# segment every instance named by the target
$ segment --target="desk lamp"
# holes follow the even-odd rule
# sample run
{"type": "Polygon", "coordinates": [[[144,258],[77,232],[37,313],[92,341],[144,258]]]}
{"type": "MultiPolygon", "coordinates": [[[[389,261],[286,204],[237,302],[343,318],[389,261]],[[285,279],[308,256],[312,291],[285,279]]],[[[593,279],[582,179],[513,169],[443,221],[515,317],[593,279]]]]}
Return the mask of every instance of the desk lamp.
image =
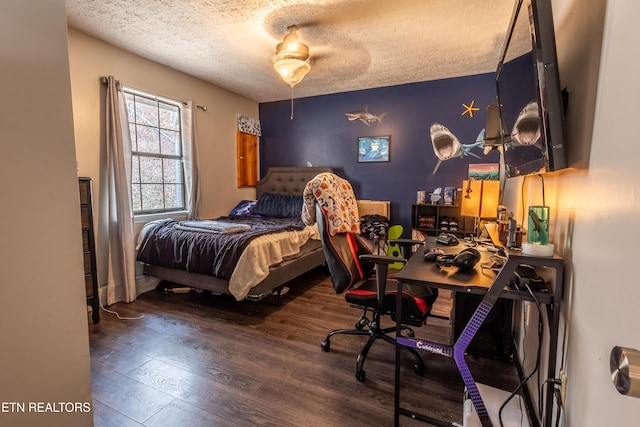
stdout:
{"type": "Polygon", "coordinates": [[[497,209],[499,202],[500,185],[499,181],[491,180],[463,180],[462,190],[463,194],[461,208],[461,215],[475,217],[474,232],[478,237],[482,229],[481,224],[482,219],[493,219],[497,218],[497,209]]]}

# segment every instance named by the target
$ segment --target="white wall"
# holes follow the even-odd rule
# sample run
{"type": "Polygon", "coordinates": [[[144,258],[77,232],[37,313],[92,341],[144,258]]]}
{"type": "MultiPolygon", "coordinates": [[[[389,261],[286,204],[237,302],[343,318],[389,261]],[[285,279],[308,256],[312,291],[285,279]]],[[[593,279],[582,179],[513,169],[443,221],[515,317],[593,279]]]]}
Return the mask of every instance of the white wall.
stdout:
{"type": "Polygon", "coordinates": [[[570,380],[570,396],[567,412],[567,426],[637,425],[640,415],[640,400],[620,395],[614,388],[610,376],[609,358],[612,347],[616,345],[640,348],[640,331],[637,327],[637,303],[640,299],[637,253],[637,243],[640,238],[640,227],[635,223],[640,211],[636,198],[640,187],[640,177],[637,132],[637,107],[640,94],[640,61],[636,54],[640,31],[635,20],[640,14],[640,5],[637,1],[607,1],[601,65],[594,124],[594,131],[588,175],[574,186],[565,189],[562,209],[570,215],[575,211],[575,231],[573,235],[573,312],[570,328],[567,367],[570,380]]]}
{"type": "Polygon", "coordinates": [[[0,404],[15,402],[25,405],[25,412],[5,406],[0,413],[0,426],[92,426],[92,412],[29,412],[29,402],[75,402],[91,404],[90,365],[78,188],[76,167],[64,0],[3,0],[0,4],[0,137],[2,152],[0,156],[0,193],[3,199],[0,214],[0,263],[2,295],[0,299],[0,404]]]}
{"type": "MultiPolygon", "coordinates": [[[[193,77],[128,52],[72,29],[69,29],[69,55],[78,166],[80,175],[94,177],[94,192],[99,193],[105,184],[104,123],[103,117],[105,88],[100,82],[100,76],[112,75],[127,86],[177,100],[192,99],[196,105],[207,106],[206,112],[199,108],[195,109],[201,172],[201,218],[210,218],[226,214],[242,199],[255,198],[254,188],[238,189],[236,185],[236,144],[235,137],[237,114],[258,118],[258,106],[256,102],[215,86],[193,77]]],[[[99,201],[95,220],[98,224],[98,270],[100,284],[106,284],[106,229],[101,212],[106,206],[106,201],[96,193],[93,199],[99,201]]]]}
{"type": "MultiPolygon", "coordinates": [[[[640,229],[636,221],[640,214],[637,200],[640,178],[637,132],[636,106],[640,95],[640,61],[635,54],[640,33],[634,19],[640,16],[639,2],[616,0],[595,0],[587,3],[579,0],[553,0],[561,84],[569,89],[570,99],[567,121],[569,158],[575,169],[545,175],[546,198],[553,211],[552,231],[555,244],[566,258],[567,274],[562,322],[566,324],[566,352],[560,347],[560,362],[568,377],[567,399],[563,425],[575,427],[626,426],[637,425],[640,418],[640,400],[619,394],[611,382],[609,360],[612,347],[618,345],[640,349],[640,331],[637,327],[637,302],[640,298],[640,290],[636,258],[640,229]]],[[[528,177],[523,197],[526,205],[540,204],[540,180],[528,177]]],[[[507,202],[512,209],[520,210],[520,186],[523,181],[519,179],[507,182],[507,202]]]]}

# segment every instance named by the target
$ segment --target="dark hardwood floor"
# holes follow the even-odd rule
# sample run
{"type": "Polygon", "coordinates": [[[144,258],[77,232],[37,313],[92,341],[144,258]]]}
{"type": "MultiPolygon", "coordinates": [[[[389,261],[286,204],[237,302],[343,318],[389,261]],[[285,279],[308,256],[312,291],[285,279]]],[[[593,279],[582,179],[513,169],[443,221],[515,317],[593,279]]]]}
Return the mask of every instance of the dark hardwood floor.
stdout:
{"type": "MultiPolygon", "coordinates": [[[[229,297],[200,294],[168,295],[153,291],[142,295],[133,303],[108,307],[127,317],[145,315],[141,320],[122,320],[102,311],[100,324],[90,326],[90,332],[94,419],[96,427],[167,426],[393,426],[394,349],[392,345],[379,340],[373,347],[365,363],[366,380],[360,383],[355,377],[355,357],[364,342],[364,337],[339,335],[332,338],[330,352],[322,352],[320,343],[331,329],[352,328],[361,311],[348,307],[341,295],[334,294],[327,271],[320,267],[291,284],[289,293],[282,297],[282,305],[278,308],[272,296],[260,302],[237,302],[229,297]]],[[[408,354],[402,366],[402,406],[415,409],[451,423],[462,423],[463,384],[452,359],[425,353],[423,357],[427,370],[423,377],[415,374],[408,354]]],[[[514,386],[515,370],[509,363],[470,356],[469,362],[477,381],[496,386],[514,386]]],[[[417,337],[448,340],[449,325],[446,320],[431,318],[428,326],[416,330],[417,337]]],[[[442,293],[435,309],[446,313],[452,300],[442,293]]],[[[426,424],[402,416],[401,423],[408,426],[426,424]]]]}

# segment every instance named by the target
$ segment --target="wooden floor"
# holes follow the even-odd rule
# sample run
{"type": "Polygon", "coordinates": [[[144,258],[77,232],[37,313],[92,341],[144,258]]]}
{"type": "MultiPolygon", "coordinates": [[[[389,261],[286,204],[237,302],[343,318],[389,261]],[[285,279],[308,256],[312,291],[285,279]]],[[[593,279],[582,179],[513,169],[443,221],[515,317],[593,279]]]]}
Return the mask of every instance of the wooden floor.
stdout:
{"type": "MultiPolygon", "coordinates": [[[[332,337],[330,352],[320,350],[320,343],[331,329],[352,327],[361,313],[345,304],[343,297],[334,293],[327,271],[320,267],[293,283],[279,308],[272,297],[259,302],[238,302],[228,297],[206,294],[165,295],[154,291],[143,294],[134,303],[109,306],[128,318],[144,314],[141,320],[122,320],[102,311],[100,324],[90,326],[93,407],[95,427],[168,426],[393,426],[394,347],[382,340],[375,343],[365,363],[366,380],[360,383],[354,376],[356,354],[364,343],[364,337],[340,335],[332,337]]],[[[425,353],[423,357],[427,370],[423,377],[413,373],[411,358],[406,356],[402,368],[402,406],[415,409],[454,425],[462,423],[463,383],[451,358],[425,353]]],[[[512,386],[515,371],[508,363],[469,356],[469,363],[477,381],[496,386],[512,386]]],[[[417,337],[443,340],[448,338],[448,321],[431,318],[432,325],[417,329],[417,337]]],[[[444,296],[439,299],[439,310],[446,311],[451,299],[444,296]]],[[[429,425],[402,416],[401,425],[429,425]]]]}

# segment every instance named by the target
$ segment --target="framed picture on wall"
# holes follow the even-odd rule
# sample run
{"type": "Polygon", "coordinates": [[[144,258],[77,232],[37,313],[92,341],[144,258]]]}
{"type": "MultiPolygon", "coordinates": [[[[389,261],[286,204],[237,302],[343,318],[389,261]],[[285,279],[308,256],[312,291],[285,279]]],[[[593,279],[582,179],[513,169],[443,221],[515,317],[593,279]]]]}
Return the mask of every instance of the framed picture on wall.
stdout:
{"type": "Polygon", "coordinates": [[[358,137],[358,163],[384,162],[390,162],[390,135],[385,136],[376,136],[358,137]]]}
{"type": "Polygon", "coordinates": [[[489,180],[499,180],[499,174],[500,170],[499,163],[486,163],[482,164],[470,164],[469,166],[468,179],[489,180]]]}

